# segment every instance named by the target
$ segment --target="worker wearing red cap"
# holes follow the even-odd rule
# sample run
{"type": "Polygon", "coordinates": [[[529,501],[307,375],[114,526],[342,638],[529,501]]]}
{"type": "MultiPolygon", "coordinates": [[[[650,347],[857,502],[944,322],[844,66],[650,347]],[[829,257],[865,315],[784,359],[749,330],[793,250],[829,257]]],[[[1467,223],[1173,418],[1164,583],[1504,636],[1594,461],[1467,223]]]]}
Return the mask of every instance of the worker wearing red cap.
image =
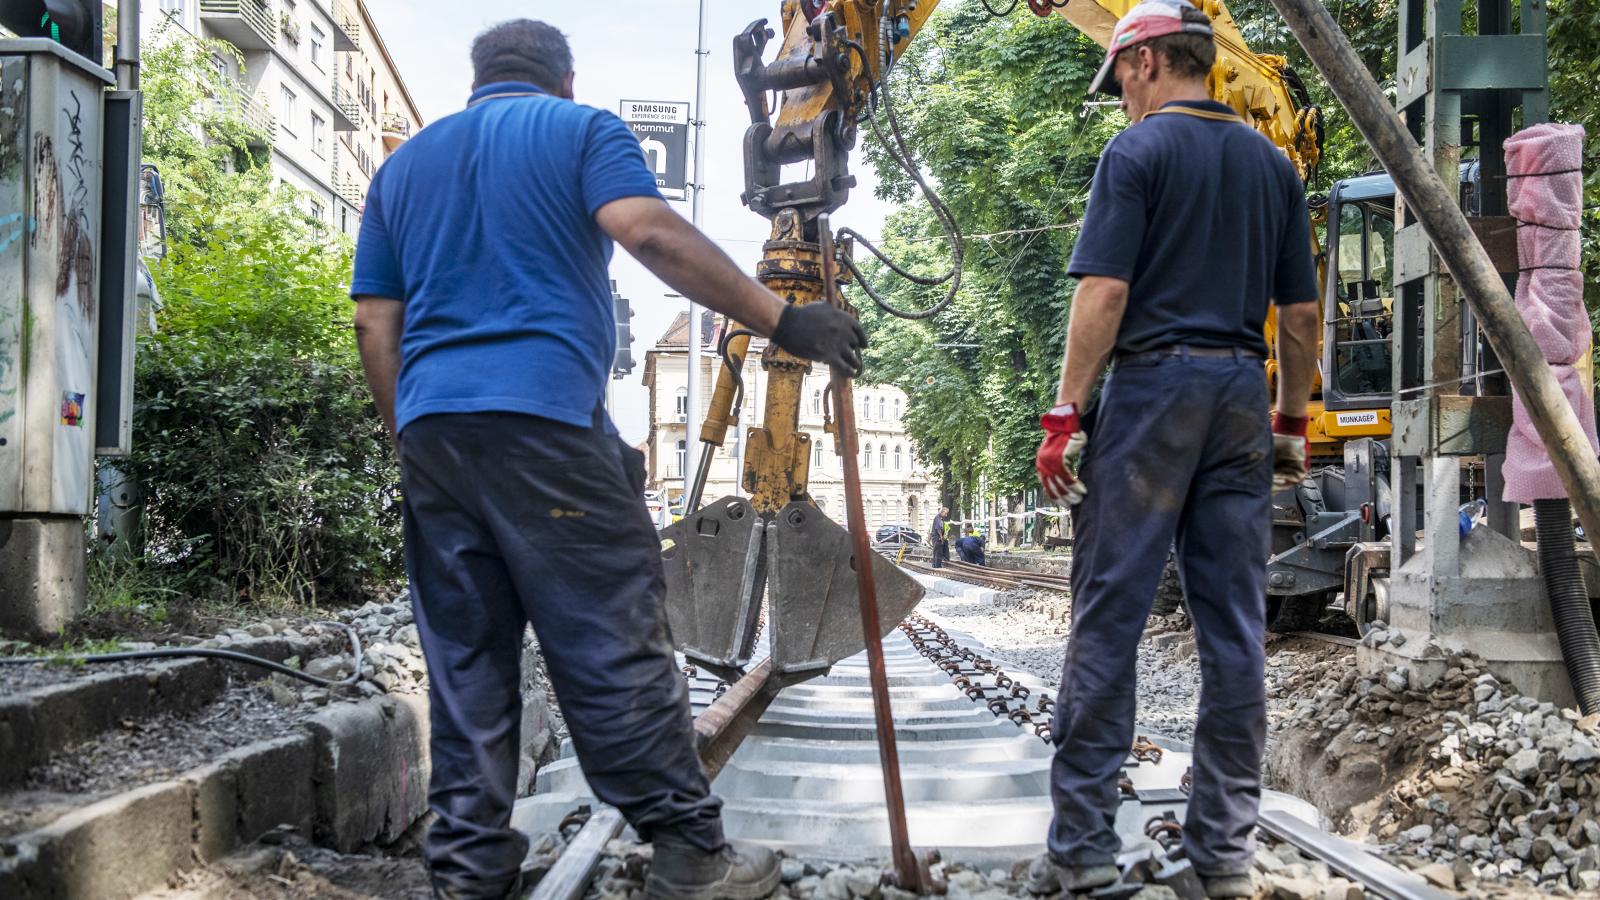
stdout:
{"type": "Polygon", "coordinates": [[[1118,777],[1134,736],[1136,649],[1173,541],[1201,660],[1202,690],[1195,740],[1193,788],[1184,823],[1184,849],[1211,897],[1248,897],[1266,722],[1264,689],[1265,563],[1269,555],[1271,492],[1298,482],[1306,472],[1306,409],[1314,368],[1319,315],[1304,188],[1287,157],[1206,90],[1216,53],[1210,20],[1187,0],[1145,0],[1120,20],[1090,91],[1116,94],[1133,125],[1108,143],[1098,165],[1069,273],[1078,279],[1056,407],[1040,421],[1045,434],[1035,461],[1043,487],[1056,501],[1074,504],[1073,622],[1054,721],[1052,783],[1055,810],[1046,855],[1035,861],[1029,886],[1037,892],[1089,890],[1116,881],[1118,777]],[[1279,305],[1278,414],[1269,429],[1264,327],[1270,303],[1279,305]],[[1092,389],[1109,362],[1112,370],[1091,410],[1092,389]]]}

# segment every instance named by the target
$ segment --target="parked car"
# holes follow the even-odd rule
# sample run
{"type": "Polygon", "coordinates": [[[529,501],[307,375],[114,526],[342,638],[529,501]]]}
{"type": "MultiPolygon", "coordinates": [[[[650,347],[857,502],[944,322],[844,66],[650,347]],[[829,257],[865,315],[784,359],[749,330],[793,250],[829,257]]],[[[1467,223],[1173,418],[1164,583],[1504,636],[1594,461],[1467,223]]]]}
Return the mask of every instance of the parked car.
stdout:
{"type": "Polygon", "coordinates": [[[923,543],[922,537],[917,530],[905,525],[888,525],[878,529],[875,535],[874,542],[880,545],[896,546],[905,545],[919,545],[923,543]]]}

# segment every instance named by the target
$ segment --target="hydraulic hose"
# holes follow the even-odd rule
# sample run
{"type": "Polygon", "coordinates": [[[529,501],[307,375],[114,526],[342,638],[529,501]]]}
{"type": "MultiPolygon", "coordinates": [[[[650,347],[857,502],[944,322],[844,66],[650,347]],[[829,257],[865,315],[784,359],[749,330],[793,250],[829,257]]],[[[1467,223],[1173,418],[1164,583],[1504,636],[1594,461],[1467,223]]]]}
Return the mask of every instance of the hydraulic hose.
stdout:
{"type": "Polygon", "coordinates": [[[353,685],[361,679],[363,655],[359,636],[354,628],[344,623],[332,621],[317,623],[343,629],[351,642],[353,672],[342,680],[328,679],[301,671],[273,660],[232,650],[196,647],[168,648],[95,654],[65,654],[49,656],[16,656],[0,657],[0,665],[29,665],[60,660],[70,663],[83,663],[87,664],[180,658],[213,658],[258,667],[321,687],[329,688],[353,685]]]}
{"type": "Polygon", "coordinates": [[[1539,559],[1563,657],[1581,711],[1586,715],[1600,711],[1600,637],[1579,565],[1572,525],[1572,514],[1569,502],[1564,499],[1534,501],[1534,507],[1539,559]]]}

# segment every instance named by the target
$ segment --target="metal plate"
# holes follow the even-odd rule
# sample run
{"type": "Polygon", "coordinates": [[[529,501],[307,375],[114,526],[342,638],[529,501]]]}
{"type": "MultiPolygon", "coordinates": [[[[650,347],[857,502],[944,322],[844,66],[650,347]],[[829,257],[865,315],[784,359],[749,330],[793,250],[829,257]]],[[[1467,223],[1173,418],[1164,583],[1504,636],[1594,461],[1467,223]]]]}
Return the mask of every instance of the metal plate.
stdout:
{"type": "MultiPolygon", "coordinates": [[[[794,502],[784,507],[768,526],[770,582],[768,593],[771,653],[778,676],[809,676],[823,674],[832,664],[864,650],[853,549],[849,532],[809,503],[794,502]]],[[[872,559],[879,611],[880,637],[896,627],[924,596],[922,587],[885,557],[873,552],[872,559]]]]}
{"type": "Polygon", "coordinates": [[[716,501],[660,531],[668,619],[675,646],[691,660],[732,681],[750,660],[764,579],[761,520],[745,499],[729,496],[716,501]]]}

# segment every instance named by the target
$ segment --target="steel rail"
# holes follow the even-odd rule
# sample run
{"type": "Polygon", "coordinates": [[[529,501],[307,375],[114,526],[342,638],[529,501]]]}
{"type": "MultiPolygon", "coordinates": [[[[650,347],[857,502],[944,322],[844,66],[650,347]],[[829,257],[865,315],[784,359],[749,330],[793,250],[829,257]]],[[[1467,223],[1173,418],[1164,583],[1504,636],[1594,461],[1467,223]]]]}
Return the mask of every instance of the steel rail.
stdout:
{"type": "Polygon", "coordinates": [[[1384,896],[1400,900],[1443,900],[1456,896],[1434,887],[1420,876],[1399,868],[1364,850],[1360,845],[1325,831],[1297,817],[1278,810],[1262,811],[1259,820],[1259,827],[1277,839],[1291,844],[1328,864],[1331,869],[1345,877],[1363,884],[1384,896]]]}

